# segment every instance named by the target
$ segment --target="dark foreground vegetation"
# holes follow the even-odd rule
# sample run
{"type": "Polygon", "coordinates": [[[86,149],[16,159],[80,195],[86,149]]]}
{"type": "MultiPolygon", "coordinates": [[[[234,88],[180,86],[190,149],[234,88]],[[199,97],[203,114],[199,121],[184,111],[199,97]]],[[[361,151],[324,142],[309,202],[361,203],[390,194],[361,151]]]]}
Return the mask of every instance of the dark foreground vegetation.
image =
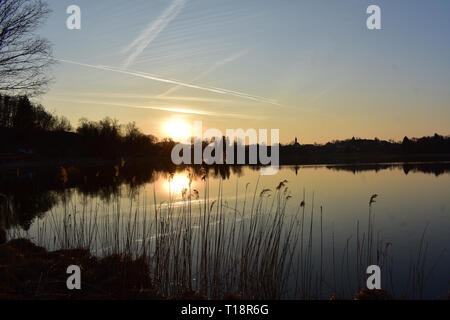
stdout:
{"type": "MultiPolygon", "coordinates": [[[[95,257],[86,249],[69,249],[50,252],[26,239],[16,239],[0,245],[0,299],[20,300],[25,299],[41,300],[68,299],[93,299],[97,300],[118,299],[160,300],[165,299],[198,300],[208,300],[208,297],[198,292],[187,290],[178,296],[164,297],[159,293],[157,287],[151,282],[149,267],[145,259],[115,254],[100,259],[95,257]],[[82,269],[82,290],[68,290],[66,284],[67,277],[66,270],[69,265],[77,265],[82,269]]],[[[363,290],[355,295],[354,300],[389,300],[393,297],[384,290],[363,290]]],[[[223,300],[237,300],[242,298],[239,293],[224,295],[223,300]]],[[[338,299],[332,295],[331,300],[338,299]]]]}
{"type": "Polygon", "coordinates": [[[118,299],[157,299],[161,297],[152,288],[147,265],[143,259],[133,259],[124,256],[114,255],[99,259],[91,255],[89,251],[85,249],[62,250],[50,252],[43,248],[37,246],[25,239],[16,239],[0,246],[0,299],[118,299]],[[67,275],[66,270],[69,265],[78,265],[82,270],[83,281],[81,290],[68,290],[66,285],[67,275]]]}

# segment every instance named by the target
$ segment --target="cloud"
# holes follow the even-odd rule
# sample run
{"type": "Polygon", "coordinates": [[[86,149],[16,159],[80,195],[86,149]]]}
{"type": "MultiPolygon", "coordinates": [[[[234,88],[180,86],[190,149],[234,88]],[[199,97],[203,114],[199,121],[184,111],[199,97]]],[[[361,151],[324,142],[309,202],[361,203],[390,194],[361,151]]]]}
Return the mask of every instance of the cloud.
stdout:
{"type": "Polygon", "coordinates": [[[134,39],[132,43],[125,48],[124,52],[127,52],[133,50],[128,56],[123,63],[123,68],[127,68],[148,46],[166,27],[180,12],[186,1],[187,0],[174,0],[170,6],[154,21],[147,26],[138,36],[138,37],[134,39]]]}
{"type": "Polygon", "coordinates": [[[63,62],[101,70],[109,71],[133,76],[140,77],[146,79],[179,86],[205,91],[218,94],[234,96],[239,98],[256,101],[258,102],[280,106],[283,106],[274,100],[259,96],[252,95],[245,93],[221,88],[196,85],[196,84],[182,82],[177,80],[164,78],[150,74],[136,71],[125,70],[117,68],[107,66],[97,65],[93,65],[69,60],[59,59],[55,59],[62,62],[63,62]]]}
{"type": "Polygon", "coordinates": [[[92,100],[76,100],[54,99],[58,101],[69,102],[74,102],[82,104],[91,104],[100,105],[121,107],[137,109],[146,109],[162,111],[178,113],[190,114],[210,116],[214,116],[231,118],[242,119],[252,119],[252,120],[261,118],[254,115],[248,115],[233,113],[224,113],[208,111],[188,108],[180,107],[169,107],[149,105],[137,105],[121,103],[109,102],[98,101],[92,100]]]}
{"type": "MultiPolygon", "coordinates": [[[[241,51],[236,53],[226,58],[216,62],[214,65],[209,68],[193,79],[193,81],[196,81],[200,79],[213,72],[219,68],[231,62],[236,60],[247,53],[247,50],[243,50],[241,51]]],[[[160,95],[162,97],[166,96],[171,93],[172,93],[177,90],[182,86],[178,85],[171,88],[170,88],[165,92],[160,95]]]]}
{"type": "Polygon", "coordinates": [[[71,92],[61,92],[59,93],[53,93],[52,96],[68,96],[70,95],[74,97],[86,96],[93,97],[103,97],[101,98],[109,97],[131,99],[140,99],[163,101],[175,101],[190,102],[213,103],[228,104],[236,101],[232,99],[224,99],[214,98],[195,96],[172,96],[168,97],[159,95],[143,94],[130,93],[114,92],[79,92],[75,93],[71,92]]]}

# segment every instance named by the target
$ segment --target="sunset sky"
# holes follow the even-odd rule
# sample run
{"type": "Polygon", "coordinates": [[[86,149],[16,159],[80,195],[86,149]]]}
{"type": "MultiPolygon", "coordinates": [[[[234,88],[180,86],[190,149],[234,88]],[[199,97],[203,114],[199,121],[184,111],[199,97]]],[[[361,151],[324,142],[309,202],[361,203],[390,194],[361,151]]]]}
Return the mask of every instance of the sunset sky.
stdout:
{"type": "Polygon", "coordinates": [[[108,0],[48,0],[53,12],[40,33],[54,44],[54,57],[60,60],[53,70],[55,80],[48,93],[39,99],[47,108],[67,117],[75,126],[81,116],[97,121],[107,116],[118,119],[122,123],[133,121],[145,132],[161,137],[167,135],[167,122],[187,123],[202,120],[205,128],[280,129],[280,142],[290,143],[296,135],[302,144],[355,137],[390,139],[435,134],[450,135],[450,1],[379,0],[279,1],[245,0],[142,0],[138,1],[108,0]],[[371,3],[381,6],[382,30],[368,30],[366,26],[366,9],[371,3]],[[81,30],[67,30],[66,25],[66,8],[73,4],[79,5],[82,13],[81,30]]]}

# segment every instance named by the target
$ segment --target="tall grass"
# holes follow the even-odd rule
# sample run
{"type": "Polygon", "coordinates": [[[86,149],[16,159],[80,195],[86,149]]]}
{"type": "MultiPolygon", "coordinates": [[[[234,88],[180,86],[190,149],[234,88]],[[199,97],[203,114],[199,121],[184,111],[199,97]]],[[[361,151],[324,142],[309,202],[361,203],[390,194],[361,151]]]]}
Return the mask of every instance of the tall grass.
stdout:
{"type": "MultiPolygon", "coordinates": [[[[172,193],[168,201],[159,203],[153,189],[153,204],[149,205],[139,193],[131,194],[127,204],[117,194],[110,204],[86,197],[80,202],[63,198],[62,212],[51,211],[46,218],[35,222],[37,243],[52,249],[87,248],[94,254],[102,256],[120,254],[147,259],[153,282],[161,294],[168,296],[181,295],[187,291],[198,291],[212,298],[219,298],[232,293],[248,299],[281,299],[285,298],[320,299],[334,297],[350,298],[365,287],[367,265],[376,264],[381,266],[385,288],[394,293],[393,268],[393,257],[388,250],[393,244],[374,237],[374,206],[376,194],[370,198],[365,233],[361,221],[356,222],[355,235],[348,236],[340,254],[336,247],[334,227],[329,234],[324,234],[324,213],[321,206],[319,217],[315,216],[314,193],[309,202],[305,190],[301,202],[296,205],[297,210],[287,210],[292,197],[286,181],[282,181],[274,189],[260,188],[258,182],[252,191],[248,183],[242,191],[237,182],[235,199],[225,199],[223,192],[223,181],[219,181],[217,194],[211,194],[209,178],[204,176],[202,190],[191,189],[191,183],[182,193],[183,201],[177,201],[172,193]],[[238,202],[238,195],[243,195],[243,201],[238,202]]],[[[430,273],[426,273],[427,247],[422,236],[417,260],[410,269],[409,284],[402,293],[403,297],[422,297],[430,273]]],[[[18,229],[10,231],[10,237],[28,236],[18,229]]]]}

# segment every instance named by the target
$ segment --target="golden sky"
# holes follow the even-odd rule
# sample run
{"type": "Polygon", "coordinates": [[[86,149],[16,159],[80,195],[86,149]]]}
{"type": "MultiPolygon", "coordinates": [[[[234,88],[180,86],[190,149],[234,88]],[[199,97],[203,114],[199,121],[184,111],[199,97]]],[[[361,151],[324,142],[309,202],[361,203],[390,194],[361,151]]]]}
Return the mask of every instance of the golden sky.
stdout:
{"type": "Polygon", "coordinates": [[[55,57],[60,61],[54,69],[55,80],[47,94],[39,99],[47,108],[68,117],[74,125],[82,117],[99,120],[107,116],[118,119],[122,123],[134,121],[144,132],[162,137],[168,134],[164,124],[175,121],[189,125],[201,119],[204,128],[233,129],[279,129],[281,143],[292,142],[296,135],[301,143],[323,142],[353,137],[392,139],[435,134],[449,134],[450,106],[450,44],[447,39],[450,23],[445,14],[450,8],[448,1],[435,1],[432,7],[418,1],[378,1],[382,11],[382,30],[368,30],[365,25],[367,1],[295,1],[289,2],[177,0],[137,1],[131,6],[119,1],[82,1],[78,3],[82,12],[81,30],[68,30],[65,26],[67,0],[50,3],[54,12],[41,33],[54,44],[55,57]]]}

